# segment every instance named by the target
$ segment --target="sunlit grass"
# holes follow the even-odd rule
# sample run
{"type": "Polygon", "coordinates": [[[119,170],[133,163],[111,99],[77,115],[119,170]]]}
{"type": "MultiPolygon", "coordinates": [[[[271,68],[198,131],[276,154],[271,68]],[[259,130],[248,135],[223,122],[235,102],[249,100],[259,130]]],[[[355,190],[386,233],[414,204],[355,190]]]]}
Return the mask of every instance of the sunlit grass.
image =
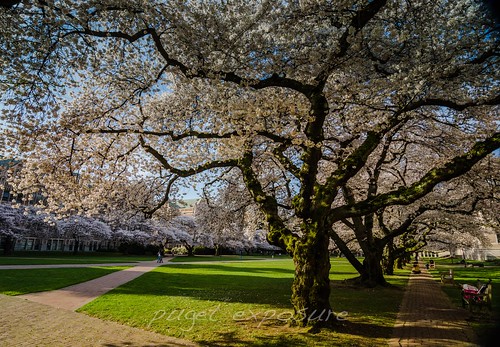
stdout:
{"type": "Polygon", "coordinates": [[[438,259],[436,262],[436,269],[431,271],[436,281],[440,281],[440,272],[447,272],[451,269],[454,274],[455,285],[441,285],[442,290],[447,294],[455,307],[462,307],[461,294],[461,284],[469,284],[476,285],[478,279],[485,283],[490,279],[492,280],[492,308],[491,312],[484,307],[478,312],[474,312],[470,320],[471,325],[476,331],[482,344],[488,345],[489,341],[495,341],[500,325],[500,266],[489,266],[488,262],[484,263],[485,267],[466,267],[457,260],[447,259],[438,259]]]}
{"type": "Polygon", "coordinates": [[[100,267],[76,268],[39,269],[5,270],[0,270],[0,293],[8,295],[20,295],[29,293],[53,290],[63,288],[75,284],[83,282],[109,274],[113,272],[129,268],[124,266],[100,267]]]}
{"type": "MultiPolygon", "coordinates": [[[[308,334],[307,329],[290,327],[287,322],[293,312],[290,302],[291,288],[294,273],[293,262],[289,259],[220,263],[166,264],[104,295],[80,309],[88,314],[165,334],[195,341],[210,346],[321,346],[344,345],[363,346],[384,345],[392,333],[392,329],[403,293],[401,286],[407,277],[393,277],[389,279],[400,286],[372,289],[355,288],[343,283],[343,279],[355,277],[357,272],[343,259],[334,259],[331,272],[332,286],[331,304],[334,311],[340,314],[335,331],[324,330],[317,334],[308,334]]],[[[327,314],[318,312],[316,316],[326,318],[327,314]]],[[[336,320],[332,314],[329,319],[336,320]]]]}
{"type": "Polygon", "coordinates": [[[171,262],[177,263],[182,262],[217,262],[240,261],[246,261],[272,259],[288,259],[291,257],[284,255],[277,256],[266,255],[258,256],[250,255],[252,256],[244,255],[225,255],[221,256],[199,255],[193,256],[177,256],[169,260],[171,262]]]}
{"type": "Polygon", "coordinates": [[[155,256],[93,256],[71,255],[72,254],[64,255],[41,255],[43,256],[35,254],[27,256],[14,256],[10,257],[4,256],[0,256],[0,265],[41,265],[64,264],[96,264],[137,262],[142,261],[155,260],[155,256]]]}

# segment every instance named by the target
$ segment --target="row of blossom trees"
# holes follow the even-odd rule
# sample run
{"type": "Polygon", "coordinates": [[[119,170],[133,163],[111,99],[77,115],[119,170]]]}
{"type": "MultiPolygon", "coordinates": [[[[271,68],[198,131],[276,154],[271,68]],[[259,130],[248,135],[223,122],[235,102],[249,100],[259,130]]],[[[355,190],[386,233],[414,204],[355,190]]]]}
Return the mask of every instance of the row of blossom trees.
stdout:
{"type": "Polygon", "coordinates": [[[41,211],[29,206],[14,207],[9,204],[0,204],[0,234],[6,241],[4,253],[8,254],[13,251],[14,240],[30,237],[45,240],[56,238],[70,239],[74,241],[73,248],[74,252],[78,251],[82,243],[86,241],[112,241],[118,243],[131,243],[145,245],[154,245],[161,248],[168,244],[185,246],[189,255],[193,255],[194,247],[199,246],[218,249],[222,247],[236,251],[268,250],[276,248],[269,245],[265,239],[265,232],[261,230],[252,231],[247,229],[245,233],[237,233],[229,234],[226,229],[220,229],[220,225],[208,227],[207,215],[199,214],[196,218],[192,216],[177,215],[168,220],[150,219],[136,217],[130,219],[117,221],[109,216],[103,216],[99,219],[80,215],[75,215],[62,219],[46,215],[41,211]]]}

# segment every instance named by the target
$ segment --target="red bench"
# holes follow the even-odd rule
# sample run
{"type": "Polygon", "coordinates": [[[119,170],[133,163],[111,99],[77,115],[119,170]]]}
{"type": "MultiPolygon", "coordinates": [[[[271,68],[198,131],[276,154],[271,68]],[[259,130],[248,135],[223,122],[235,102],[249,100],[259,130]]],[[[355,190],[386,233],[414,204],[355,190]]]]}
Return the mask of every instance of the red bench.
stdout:
{"type": "Polygon", "coordinates": [[[492,296],[492,292],[491,279],[486,284],[482,284],[479,280],[477,286],[473,286],[468,284],[462,284],[462,305],[464,309],[467,304],[470,311],[472,311],[472,307],[477,306],[481,308],[485,305],[491,311],[492,296]]]}

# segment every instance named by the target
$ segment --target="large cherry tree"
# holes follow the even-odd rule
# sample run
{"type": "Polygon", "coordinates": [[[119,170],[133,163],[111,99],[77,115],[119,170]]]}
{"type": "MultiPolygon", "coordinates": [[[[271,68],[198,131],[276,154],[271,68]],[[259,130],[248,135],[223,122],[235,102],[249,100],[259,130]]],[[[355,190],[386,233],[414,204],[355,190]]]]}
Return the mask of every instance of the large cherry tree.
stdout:
{"type": "Polygon", "coordinates": [[[498,31],[482,4],[472,0],[449,0],[235,1],[80,1],[63,0],[14,2],[0,12],[2,74],[0,82],[4,113],[13,124],[11,148],[21,151],[26,163],[18,189],[27,195],[35,189],[45,192],[47,209],[80,209],[79,198],[88,212],[102,210],[101,200],[113,194],[114,183],[127,178],[156,177],[165,180],[165,189],[151,200],[158,205],[167,203],[169,188],[181,184],[183,178],[203,174],[217,175],[230,167],[239,170],[246,188],[265,216],[269,228],[268,241],[290,252],[295,264],[292,300],[298,324],[308,324],[313,313],[330,311],[329,256],[328,247],[332,226],[339,221],[365,216],[389,206],[410,204],[432,191],[435,186],[463,174],[499,147],[498,120],[498,31]],[[453,147],[427,160],[414,158],[423,170],[412,179],[359,199],[342,199],[343,188],[362,175],[371,155],[381,150],[388,139],[415,126],[431,129],[444,122],[453,127],[453,147]]]}

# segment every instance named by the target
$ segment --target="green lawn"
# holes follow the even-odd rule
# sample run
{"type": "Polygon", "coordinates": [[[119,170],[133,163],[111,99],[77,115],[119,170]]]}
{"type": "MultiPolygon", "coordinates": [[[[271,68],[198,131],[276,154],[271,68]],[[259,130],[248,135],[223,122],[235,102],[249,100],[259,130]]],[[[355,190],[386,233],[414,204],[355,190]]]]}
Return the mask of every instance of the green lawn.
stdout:
{"type": "Polygon", "coordinates": [[[487,345],[489,341],[494,341],[499,330],[500,326],[500,266],[496,265],[489,265],[494,263],[484,262],[485,267],[466,267],[460,264],[458,260],[444,259],[438,259],[436,262],[436,269],[431,271],[436,280],[440,282],[440,272],[446,272],[452,269],[454,274],[455,285],[442,285],[441,288],[450,298],[454,306],[458,307],[462,307],[461,296],[461,284],[470,284],[475,285],[478,279],[486,283],[488,279],[492,279],[492,308],[491,312],[484,308],[478,312],[474,312],[469,320],[472,326],[476,331],[481,340],[482,344],[487,345]]]}
{"type": "Polygon", "coordinates": [[[32,269],[12,270],[0,270],[0,293],[8,295],[20,295],[34,292],[38,292],[58,289],[78,283],[84,282],[96,278],[121,270],[128,268],[124,266],[117,266],[113,267],[99,267],[77,268],[32,269]]]}
{"type": "MultiPolygon", "coordinates": [[[[306,329],[290,327],[287,323],[292,313],[290,301],[293,263],[290,259],[216,263],[169,264],[156,269],[100,297],[79,310],[93,316],[116,321],[137,327],[198,342],[210,346],[330,346],[335,345],[350,346],[363,346],[384,345],[392,333],[392,329],[403,293],[402,288],[406,282],[408,270],[404,276],[393,276],[388,279],[397,285],[390,288],[364,289],[350,287],[342,280],[356,276],[354,269],[343,259],[332,259],[332,291],[331,302],[333,310],[339,315],[335,331],[324,330],[317,334],[309,334],[306,329]]],[[[328,313],[317,313],[316,317],[326,318],[328,313]]],[[[335,320],[335,315],[330,315],[329,319],[335,320]]]]}
{"type": "Polygon", "coordinates": [[[34,255],[12,256],[0,256],[0,265],[39,265],[62,264],[96,264],[137,262],[141,261],[156,260],[155,256],[94,256],[72,255],[42,255],[32,254],[34,255]]]}
{"type": "MultiPolygon", "coordinates": [[[[275,257],[269,256],[253,256],[242,255],[244,256],[235,255],[211,256],[207,255],[198,255],[194,256],[177,256],[169,261],[174,263],[181,262],[216,262],[239,261],[250,261],[270,259],[290,259],[290,257],[286,255],[276,256],[275,257]]],[[[168,257],[165,259],[169,259],[168,257]]]]}

